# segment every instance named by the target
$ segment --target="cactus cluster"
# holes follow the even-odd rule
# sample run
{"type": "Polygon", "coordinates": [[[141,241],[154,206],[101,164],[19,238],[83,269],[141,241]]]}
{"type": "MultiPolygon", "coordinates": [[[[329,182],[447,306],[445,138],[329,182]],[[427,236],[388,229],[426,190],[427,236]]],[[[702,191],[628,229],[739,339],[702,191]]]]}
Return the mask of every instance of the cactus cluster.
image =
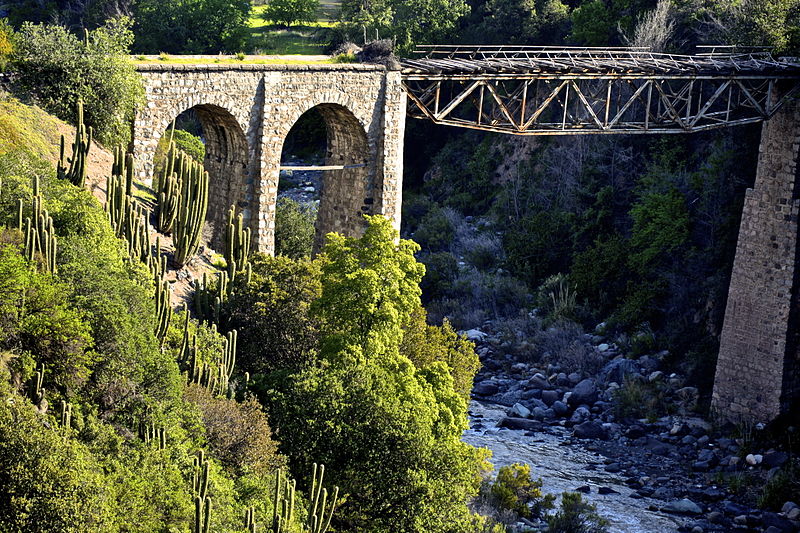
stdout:
{"type": "Polygon", "coordinates": [[[157,427],[154,423],[139,423],[138,432],[141,439],[146,443],[154,442],[158,444],[158,449],[162,450],[166,449],[167,432],[165,426],[157,427]]]}
{"type": "Polygon", "coordinates": [[[195,255],[199,247],[203,225],[205,221],[208,203],[208,194],[209,176],[200,163],[192,161],[180,182],[181,188],[174,225],[173,238],[175,249],[174,259],[177,266],[182,266],[195,255]]]}
{"type": "Polygon", "coordinates": [[[174,132],[174,122],[173,122],[164,166],[158,180],[156,191],[158,206],[157,227],[162,233],[171,234],[176,214],[180,190],[179,175],[188,163],[186,155],[178,150],[176,145],[172,139],[174,132]]]}
{"type": "Polygon", "coordinates": [[[174,127],[173,122],[165,163],[158,180],[157,191],[158,205],[157,228],[163,233],[172,234],[175,248],[174,262],[178,267],[182,266],[195,255],[199,247],[202,229],[207,213],[209,176],[203,168],[202,163],[196,161],[184,152],[178,149],[172,138],[174,127]]]}
{"type": "Polygon", "coordinates": [[[210,533],[211,508],[211,499],[208,495],[209,473],[209,461],[206,459],[203,451],[199,450],[193,461],[194,470],[193,485],[193,490],[195,506],[195,521],[193,533],[210,533]]]}
{"type": "Polygon", "coordinates": [[[112,169],[112,176],[108,179],[106,209],[111,225],[117,236],[126,240],[128,244],[129,257],[148,263],[152,253],[150,238],[149,217],[149,210],[134,199],[132,194],[133,174],[133,159],[131,154],[124,154],[120,147],[114,150],[114,163],[112,169]]]}
{"type": "Polygon", "coordinates": [[[67,180],[79,187],[84,187],[86,176],[86,164],[92,139],[92,127],[86,128],[84,121],[83,102],[79,100],[77,104],[77,118],[75,139],[72,146],[72,158],[66,158],[65,149],[66,142],[64,135],[61,135],[60,142],[60,155],[57,167],[57,174],[58,178],[67,180]]]}
{"type": "Polygon", "coordinates": [[[307,527],[308,533],[325,533],[330,526],[331,519],[335,509],[338,497],[339,488],[335,487],[330,502],[327,501],[328,497],[327,489],[322,487],[324,476],[324,465],[314,463],[313,468],[313,477],[311,493],[310,509],[307,527]]]}
{"type": "Polygon", "coordinates": [[[228,214],[228,220],[226,234],[226,240],[224,257],[226,261],[228,275],[231,282],[235,280],[237,273],[245,270],[248,266],[248,260],[251,244],[251,232],[250,228],[244,228],[243,214],[235,215],[235,205],[232,205],[228,214]]]}
{"type": "Polygon", "coordinates": [[[68,436],[69,430],[71,428],[72,412],[72,405],[63,400],[61,401],[60,418],[60,424],[65,430],[64,436],[64,440],[66,440],[68,436]]]}
{"type": "Polygon", "coordinates": [[[255,508],[252,506],[245,510],[245,529],[247,533],[256,533],[255,508]]]}
{"type": "MultiPolygon", "coordinates": [[[[307,533],[327,533],[337,502],[339,490],[336,486],[329,502],[328,493],[322,486],[324,479],[324,465],[313,463],[312,486],[310,496],[308,521],[304,529],[307,533]]],[[[294,519],[294,510],[296,482],[287,478],[279,468],[276,475],[272,529],[272,533],[286,533],[294,519]]]]}
{"type": "MultiPolygon", "coordinates": [[[[210,283],[208,273],[204,273],[202,279],[194,281],[194,307],[200,321],[220,325],[220,317],[221,307],[233,293],[232,286],[232,280],[227,271],[222,271],[217,273],[217,279],[215,284],[210,283]]],[[[252,265],[248,262],[243,274],[247,284],[249,284],[252,277],[252,265]]],[[[241,270],[238,274],[242,274],[241,270]]]]}
{"type": "MultiPolygon", "coordinates": [[[[237,330],[232,330],[224,337],[222,353],[217,355],[212,363],[205,363],[200,361],[196,335],[189,335],[189,314],[184,305],[185,318],[183,339],[178,356],[178,362],[181,369],[187,372],[187,382],[198,384],[206,388],[214,395],[231,394],[230,381],[234,371],[238,336],[237,330]]],[[[216,324],[211,324],[212,333],[217,333],[216,324]]]]}
{"type": "Polygon", "coordinates": [[[171,291],[169,282],[163,279],[160,283],[156,280],[155,290],[156,324],[155,323],[154,333],[157,339],[163,344],[167,333],[172,314],[172,308],[170,304],[170,299],[171,291]]]}
{"type": "Polygon", "coordinates": [[[24,246],[24,254],[29,261],[33,261],[39,254],[45,269],[52,273],[56,272],[57,241],[52,219],[47,210],[43,208],[43,197],[41,193],[39,178],[35,177],[33,181],[33,195],[31,207],[31,216],[25,218],[23,223],[23,201],[18,199],[17,210],[17,221],[18,229],[25,235],[24,246]]]}
{"type": "Polygon", "coordinates": [[[44,364],[42,363],[37,371],[35,372],[33,380],[34,380],[34,386],[32,390],[32,399],[36,404],[40,404],[40,403],[44,398],[43,380],[44,376],[44,364]]]}

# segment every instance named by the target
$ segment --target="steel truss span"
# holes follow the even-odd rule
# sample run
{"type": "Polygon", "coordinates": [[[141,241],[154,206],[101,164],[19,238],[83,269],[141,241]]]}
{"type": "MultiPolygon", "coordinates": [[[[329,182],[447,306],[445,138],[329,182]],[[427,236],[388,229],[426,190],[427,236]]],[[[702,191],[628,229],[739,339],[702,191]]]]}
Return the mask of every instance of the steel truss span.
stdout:
{"type": "Polygon", "coordinates": [[[767,120],[789,99],[796,96],[800,87],[800,62],[774,60],[767,52],[712,52],[694,56],[655,54],[642,49],[573,49],[534,47],[454,47],[423,47],[418,51],[423,57],[402,61],[404,86],[411,102],[411,115],[447,125],[521,135],[688,133],[767,120]]]}

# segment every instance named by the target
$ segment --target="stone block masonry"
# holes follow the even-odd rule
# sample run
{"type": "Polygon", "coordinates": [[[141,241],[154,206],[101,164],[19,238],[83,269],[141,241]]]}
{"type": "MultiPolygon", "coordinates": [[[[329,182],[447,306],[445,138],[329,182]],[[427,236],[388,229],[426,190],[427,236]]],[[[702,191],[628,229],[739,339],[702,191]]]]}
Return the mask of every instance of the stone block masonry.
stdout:
{"type": "Polygon", "coordinates": [[[274,252],[275,208],[283,142],[294,124],[308,109],[317,108],[325,120],[328,137],[326,165],[359,165],[355,168],[325,172],[317,224],[316,246],[320,245],[326,233],[333,231],[356,236],[363,230],[363,214],[381,214],[391,219],[399,230],[402,183],[402,160],[406,102],[399,72],[386,70],[382,65],[342,64],[287,65],[185,65],[153,64],[136,67],[143,78],[147,103],[137,114],[134,124],[133,147],[139,179],[152,185],[154,153],[159,140],[174,118],[192,108],[202,124],[206,147],[205,165],[211,179],[207,222],[214,247],[219,247],[224,237],[224,226],[229,206],[237,204],[254,233],[254,242],[259,251],[274,252]]]}
{"type": "Polygon", "coordinates": [[[800,144],[800,104],[795,102],[784,106],[775,116],[763,125],[755,187],[746,193],[720,345],[712,402],[712,408],[725,418],[755,422],[767,422],[784,412],[800,398],[800,368],[798,344],[800,309],[800,273],[798,267],[798,212],[800,208],[800,184],[797,161],[800,144]]]}

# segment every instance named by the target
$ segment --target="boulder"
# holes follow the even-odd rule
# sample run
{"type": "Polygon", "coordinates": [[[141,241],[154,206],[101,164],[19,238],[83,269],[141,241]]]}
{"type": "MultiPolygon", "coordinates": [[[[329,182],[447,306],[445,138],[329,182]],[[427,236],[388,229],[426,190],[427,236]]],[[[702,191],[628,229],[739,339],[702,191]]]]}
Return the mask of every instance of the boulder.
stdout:
{"type": "Polygon", "coordinates": [[[698,515],[702,513],[702,509],[695,503],[688,499],[682,499],[669,502],[660,509],[665,512],[677,514],[685,514],[698,515]]]}
{"type": "Polygon", "coordinates": [[[537,432],[542,430],[542,423],[536,421],[523,418],[511,417],[505,417],[498,423],[498,427],[519,430],[537,432]]]}
{"type": "Polygon", "coordinates": [[[544,389],[550,389],[551,386],[547,378],[540,373],[536,373],[530,378],[529,382],[529,386],[533,388],[544,389]]]}
{"type": "Polygon", "coordinates": [[[604,440],[608,437],[606,431],[600,423],[593,421],[587,421],[577,425],[573,429],[573,436],[580,439],[600,439],[604,440]]]}
{"type": "Polygon", "coordinates": [[[529,409],[520,403],[515,403],[509,412],[509,416],[523,418],[530,418],[531,412],[529,409]]]}
{"type": "Polygon", "coordinates": [[[569,405],[574,407],[582,404],[591,405],[597,400],[597,389],[594,379],[588,378],[579,382],[573,389],[568,401],[569,405]]]}
{"type": "Polygon", "coordinates": [[[553,390],[545,390],[541,392],[541,399],[548,407],[552,407],[555,402],[559,400],[560,396],[558,392],[553,390]]]}
{"type": "Polygon", "coordinates": [[[755,466],[761,464],[763,460],[763,456],[760,454],[749,454],[745,457],[745,461],[746,461],[748,465],[755,466]]]}
{"type": "Polygon", "coordinates": [[[481,342],[487,338],[487,334],[478,329],[470,329],[470,330],[458,332],[463,335],[469,340],[473,342],[481,342]]]}
{"type": "Polygon", "coordinates": [[[781,467],[788,459],[788,454],[784,452],[776,451],[770,451],[763,454],[762,464],[768,468],[781,467]]]}
{"type": "Polygon", "coordinates": [[[472,393],[477,396],[491,396],[498,393],[499,389],[498,385],[493,382],[484,381],[476,384],[473,388],[472,393]]]}
{"type": "Polygon", "coordinates": [[[569,410],[568,406],[563,402],[557,401],[550,407],[553,409],[555,416],[562,417],[568,414],[569,410]]]}
{"type": "Polygon", "coordinates": [[[611,361],[605,365],[599,374],[600,381],[607,383],[611,382],[615,382],[619,384],[624,383],[625,377],[630,375],[637,374],[639,371],[638,365],[632,360],[623,358],[619,358],[611,361]]]}

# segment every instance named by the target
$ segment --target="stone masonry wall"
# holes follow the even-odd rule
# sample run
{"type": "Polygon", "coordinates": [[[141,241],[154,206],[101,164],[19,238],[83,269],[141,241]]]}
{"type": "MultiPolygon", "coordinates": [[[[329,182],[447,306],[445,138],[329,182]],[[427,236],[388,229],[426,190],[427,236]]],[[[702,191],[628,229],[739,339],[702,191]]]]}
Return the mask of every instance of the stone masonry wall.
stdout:
{"type": "Polygon", "coordinates": [[[207,150],[205,165],[211,177],[208,223],[214,244],[219,246],[228,209],[234,203],[240,208],[254,233],[254,241],[259,250],[272,253],[274,246],[274,220],[281,151],[286,136],[300,115],[319,105],[329,133],[328,159],[331,164],[364,164],[361,168],[326,172],[318,221],[318,240],[330,230],[357,236],[363,227],[362,213],[386,215],[399,228],[402,181],[402,156],[406,103],[399,72],[391,72],[378,65],[343,64],[287,65],[182,65],[154,64],[137,67],[144,80],[147,104],[137,115],[134,125],[134,152],[139,180],[152,184],[153,157],[158,141],[175,117],[193,107],[203,125],[207,150]]]}
{"type": "Polygon", "coordinates": [[[763,126],[755,186],[746,193],[736,253],[732,273],[715,379],[712,406],[721,415],[729,419],[767,422],[784,412],[791,402],[798,399],[798,314],[798,211],[800,207],[797,159],[800,146],[800,105],[795,103],[784,107],[763,126]]]}

